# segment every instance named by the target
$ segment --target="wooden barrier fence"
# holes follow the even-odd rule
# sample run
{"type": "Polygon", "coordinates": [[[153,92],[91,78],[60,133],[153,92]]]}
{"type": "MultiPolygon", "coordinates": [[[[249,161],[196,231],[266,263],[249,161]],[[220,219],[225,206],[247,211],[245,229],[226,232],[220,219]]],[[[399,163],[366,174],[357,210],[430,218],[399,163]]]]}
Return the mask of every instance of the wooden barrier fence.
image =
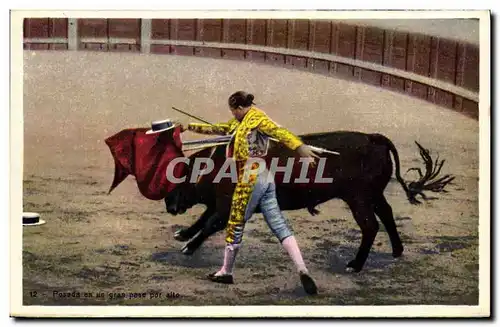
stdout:
{"type": "Polygon", "coordinates": [[[344,22],[325,20],[259,19],[98,19],[33,18],[24,20],[24,50],[70,50],[119,51],[196,56],[253,61],[311,71],[317,73],[348,78],[408,94],[457,111],[478,119],[479,65],[479,47],[473,44],[426,35],[389,30],[373,27],[351,25],[344,22]]]}

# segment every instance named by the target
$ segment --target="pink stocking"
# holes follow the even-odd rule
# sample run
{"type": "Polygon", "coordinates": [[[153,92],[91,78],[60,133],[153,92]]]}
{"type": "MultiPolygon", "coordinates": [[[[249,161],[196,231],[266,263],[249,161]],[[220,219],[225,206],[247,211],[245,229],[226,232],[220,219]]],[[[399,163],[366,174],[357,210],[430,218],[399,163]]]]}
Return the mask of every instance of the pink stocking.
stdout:
{"type": "Polygon", "coordinates": [[[298,271],[303,273],[307,273],[308,271],[302,257],[301,252],[294,236],[289,236],[282,241],[282,244],[285,249],[286,250],[293,261],[298,271]]]}
{"type": "Polygon", "coordinates": [[[227,244],[225,248],[224,255],[224,262],[222,267],[216,274],[216,276],[225,275],[230,275],[233,273],[233,269],[235,262],[236,257],[240,247],[240,244],[227,244]]]}

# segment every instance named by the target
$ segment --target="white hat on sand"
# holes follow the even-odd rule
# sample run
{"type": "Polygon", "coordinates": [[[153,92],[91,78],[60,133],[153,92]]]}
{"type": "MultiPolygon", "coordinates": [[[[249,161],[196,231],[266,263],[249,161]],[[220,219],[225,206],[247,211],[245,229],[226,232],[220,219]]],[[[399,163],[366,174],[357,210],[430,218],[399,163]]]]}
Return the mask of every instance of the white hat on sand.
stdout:
{"type": "Polygon", "coordinates": [[[44,220],[40,219],[40,214],[33,212],[23,212],[23,226],[34,226],[41,225],[46,223],[44,220]]]}
{"type": "Polygon", "coordinates": [[[151,124],[151,129],[146,132],[146,134],[152,134],[159,133],[175,128],[175,124],[169,119],[165,119],[167,120],[153,121],[151,124]]]}

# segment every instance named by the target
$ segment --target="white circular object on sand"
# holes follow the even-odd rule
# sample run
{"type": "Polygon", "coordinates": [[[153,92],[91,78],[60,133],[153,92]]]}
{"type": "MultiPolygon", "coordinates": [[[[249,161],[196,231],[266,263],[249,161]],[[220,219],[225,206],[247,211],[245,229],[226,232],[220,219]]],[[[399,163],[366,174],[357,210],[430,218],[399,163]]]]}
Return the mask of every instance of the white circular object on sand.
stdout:
{"type": "Polygon", "coordinates": [[[40,219],[40,214],[33,212],[23,212],[23,226],[34,226],[41,225],[46,223],[44,220],[40,219]]]}

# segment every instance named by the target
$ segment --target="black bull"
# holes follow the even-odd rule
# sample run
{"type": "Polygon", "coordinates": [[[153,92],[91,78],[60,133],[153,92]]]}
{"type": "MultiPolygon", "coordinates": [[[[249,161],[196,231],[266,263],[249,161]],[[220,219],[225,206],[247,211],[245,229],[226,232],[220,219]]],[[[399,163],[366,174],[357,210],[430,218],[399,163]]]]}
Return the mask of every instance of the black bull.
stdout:
{"type": "MultiPolygon", "coordinates": [[[[332,178],[333,182],[326,184],[310,182],[306,184],[292,183],[298,175],[293,173],[289,183],[282,183],[282,175],[276,174],[277,200],[282,211],[307,208],[312,215],[317,214],[316,206],[334,198],[339,198],[346,202],[362,232],[361,243],[355,258],[347,264],[347,269],[359,272],[363,268],[379,229],[376,215],[381,220],[389,236],[394,257],[399,257],[403,252],[403,246],[395,222],[392,209],[383,193],[391,178],[393,170],[390,152],[394,158],[396,180],[401,184],[410,203],[415,204],[421,203],[415,197],[419,194],[426,200],[423,190],[440,191],[454,178],[448,175],[433,181],[430,180],[438,176],[444,161],[434,167],[428,152],[417,143],[426,164],[426,174],[422,174],[420,169],[416,168],[421,176],[419,181],[406,184],[401,175],[398,151],[389,139],[379,134],[367,134],[358,132],[339,131],[324,133],[301,135],[301,139],[307,144],[339,152],[341,155],[325,154],[319,155],[326,158],[323,175],[324,178],[332,178]]],[[[190,160],[186,182],[179,185],[165,198],[167,212],[174,215],[181,214],[196,204],[204,204],[206,209],[199,219],[188,228],[176,231],[176,239],[180,241],[189,241],[183,248],[183,254],[192,254],[208,237],[225,228],[228,221],[234,184],[227,178],[228,182],[213,183],[214,173],[202,177],[196,184],[189,182],[194,160],[190,160]]],[[[285,165],[289,157],[297,158],[295,153],[281,145],[273,142],[266,158],[279,157],[280,167],[285,165]]],[[[224,146],[218,146],[212,156],[215,163],[214,172],[217,173],[225,159],[224,146]]],[[[206,157],[211,155],[211,149],[205,149],[194,154],[189,158],[206,157]]],[[[295,165],[303,165],[295,159],[295,165]]]]}

